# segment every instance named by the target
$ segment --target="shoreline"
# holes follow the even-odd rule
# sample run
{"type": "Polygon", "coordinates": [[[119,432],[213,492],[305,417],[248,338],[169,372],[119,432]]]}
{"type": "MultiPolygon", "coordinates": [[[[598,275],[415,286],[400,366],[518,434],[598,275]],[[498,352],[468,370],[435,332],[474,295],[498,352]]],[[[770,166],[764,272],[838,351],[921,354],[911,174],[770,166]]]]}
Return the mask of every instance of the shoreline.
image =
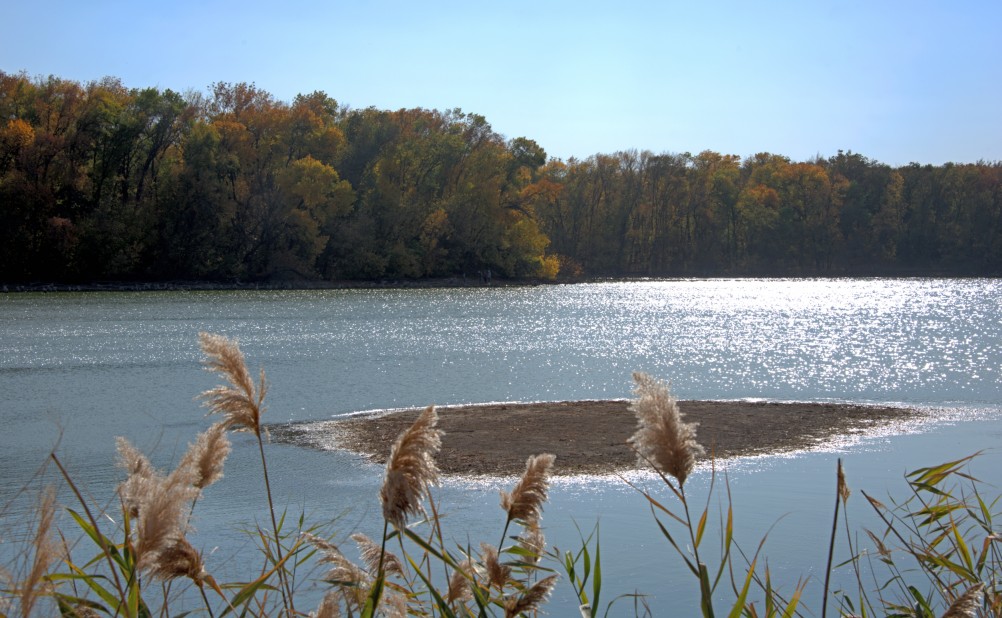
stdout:
{"type": "Polygon", "coordinates": [[[617,280],[605,278],[550,280],[528,278],[524,279],[508,279],[494,278],[489,282],[481,282],[475,277],[454,277],[423,279],[401,279],[313,281],[303,280],[243,282],[194,281],[122,282],[113,281],[78,283],[37,282],[33,283],[0,283],[0,293],[119,292],[182,291],[236,291],[273,290],[277,291],[375,289],[414,289],[514,287],[579,283],[588,281],[617,280]]]}
{"type": "MultiPolygon", "coordinates": [[[[628,400],[600,400],[529,403],[505,403],[437,407],[440,429],[445,433],[436,462],[444,475],[487,476],[520,476],[529,456],[544,453],[556,454],[553,475],[606,474],[641,469],[626,442],[637,426],[628,400]]],[[[858,435],[874,429],[918,418],[923,414],[914,408],[849,404],[728,401],[678,401],[685,423],[697,422],[696,436],[708,455],[720,460],[749,455],[774,454],[812,448],[839,436],[858,435]]],[[[395,438],[413,422],[422,408],[351,415],[327,421],[271,426],[270,430],[274,441],[308,448],[354,452],[378,464],[384,464],[395,438]]]]}
{"type": "Polygon", "coordinates": [[[414,279],[392,278],[365,280],[285,280],[263,281],[208,281],[186,280],[152,281],[91,281],[79,283],[49,282],[12,283],[0,281],[0,293],[117,292],[184,291],[238,291],[269,290],[280,291],[325,290],[495,288],[559,285],[571,285],[585,283],[661,281],[758,279],[773,279],[777,280],[813,278],[834,279],[975,279],[995,277],[987,275],[902,270],[898,272],[874,273],[870,272],[817,274],[805,273],[699,273],[638,276],[591,276],[559,277],[555,279],[494,277],[490,282],[482,282],[474,275],[414,279]]]}

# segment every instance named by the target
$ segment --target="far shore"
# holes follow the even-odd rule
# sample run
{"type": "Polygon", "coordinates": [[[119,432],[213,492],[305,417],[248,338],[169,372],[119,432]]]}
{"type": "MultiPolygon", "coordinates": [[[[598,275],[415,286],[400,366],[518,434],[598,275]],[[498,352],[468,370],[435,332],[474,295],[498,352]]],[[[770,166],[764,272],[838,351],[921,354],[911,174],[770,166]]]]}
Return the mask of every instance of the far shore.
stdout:
{"type": "MultiPolygon", "coordinates": [[[[0,283],[0,293],[35,292],[110,292],[183,291],[275,290],[397,289],[499,287],[509,287],[584,282],[590,279],[568,279],[550,280],[530,278],[509,279],[494,277],[489,281],[483,281],[475,275],[465,277],[459,276],[440,278],[422,278],[418,279],[390,278],[367,280],[298,280],[252,281],[162,281],[143,282],[101,281],[81,283],[38,282],[26,283],[0,283]]],[[[598,281],[607,279],[592,279],[598,281]]]]}
{"type": "MultiPolygon", "coordinates": [[[[521,474],[528,456],[544,453],[556,454],[555,475],[615,473],[639,468],[635,455],[626,442],[637,426],[627,400],[606,400],[474,405],[439,408],[439,428],[445,432],[437,463],[444,474],[509,476],[521,474]]],[[[781,453],[809,449],[842,436],[856,435],[893,424],[917,418],[922,412],[910,408],[823,403],[786,403],[735,401],[679,401],[685,422],[698,422],[697,438],[709,455],[719,460],[748,455],[781,453]]],[[[275,441],[328,450],[341,449],[358,453],[379,464],[384,462],[396,437],[412,423],[422,409],[407,410],[350,416],[320,423],[279,425],[270,429],[275,441]]]]}
{"type": "Polygon", "coordinates": [[[0,293],[61,292],[137,292],[162,291],[287,290],[394,289],[421,289],[493,287],[497,288],[607,282],[659,281],[695,279],[723,279],[746,278],[778,279],[808,277],[847,278],[930,278],[974,276],[907,268],[900,268],[887,271],[863,271],[823,273],[791,271],[755,272],[695,272],[640,276],[633,275],[605,276],[559,276],[555,279],[493,277],[489,280],[483,280],[474,272],[466,275],[458,274],[451,277],[354,279],[346,280],[282,279],[260,281],[199,281],[195,280],[55,282],[47,281],[21,282],[0,282],[0,293]]]}

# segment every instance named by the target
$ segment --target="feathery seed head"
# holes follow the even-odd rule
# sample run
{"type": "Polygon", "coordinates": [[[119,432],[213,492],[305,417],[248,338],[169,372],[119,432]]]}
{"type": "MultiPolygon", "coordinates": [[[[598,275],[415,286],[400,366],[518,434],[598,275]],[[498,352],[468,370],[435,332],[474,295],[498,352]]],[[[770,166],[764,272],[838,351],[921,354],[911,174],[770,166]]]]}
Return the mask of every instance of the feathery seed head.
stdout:
{"type": "Polygon", "coordinates": [[[442,432],[436,428],[438,418],[434,406],[429,406],[417,419],[413,424],[398,437],[391,450],[380,495],[384,518],[398,528],[405,527],[408,516],[424,512],[422,502],[427,493],[428,487],[438,480],[438,469],[434,459],[441,445],[442,432]]]}
{"type": "Polygon", "coordinates": [[[163,480],[162,475],[152,466],[147,458],[124,437],[119,436],[115,439],[119,456],[118,465],[127,471],[128,477],[118,486],[117,490],[122,501],[123,507],[132,519],[138,517],[141,501],[152,491],[152,487],[163,480]]]}
{"type": "Polygon", "coordinates": [[[388,574],[396,574],[402,577],[404,574],[402,563],[396,555],[387,551],[383,551],[382,547],[364,534],[360,533],[354,533],[350,538],[355,541],[359,548],[361,557],[371,574],[376,575],[378,572],[380,561],[380,557],[382,554],[384,572],[388,574]]]}
{"type": "MultiPolygon", "coordinates": [[[[55,490],[49,487],[42,493],[37,511],[39,519],[35,535],[32,540],[34,553],[29,571],[25,577],[15,589],[20,588],[19,593],[22,614],[29,617],[37,600],[52,590],[45,577],[51,565],[57,558],[57,546],[52,535],[56,504],[56,497],[55,490]]],[[[3,604],[0,602],[0,615],[3,615],[3,604]]],[[[0,582],[10,577],[0,577],[0,582]]],[[[0,574],[7,575],[4,571],[0,570],[0,574]]]]}
{"type": "Polygon", "coordinates": [[[161,554],[169,551],[172,546],[180,542],[187,529],[187,515],[188,507],[198,494],[198,489],[192,485],[193,477],[190,471],[179,468],[166,477],[153,477],[139,486],[138,505],[138,515],[135,527],[137,562],[140,568],[154,568],[161,560],[161,554]]]}
{"type": "Polygon", "coordinates": [[[665,384],[643,373],[632,374],[636,384],[635,391],[638,397],[630,406],[638,421],[637,429],[629,441],[638,454],[638,462],[650,462],[660,471],[676,478],[681,486],[694,467],[696,458],[706,452],[695,438],[696,423],[684,423],[676,401],[665,384]]]}
{"type": "Polygon", "coordinates": [[[541,516],[543,504],[547,500],[548,482],[548,475],[556,457],[550,453],[528,457],[525,472],[511,493],[501,491],[501,506],[508,514],[508,521],[516,520],[524,522],[530,522],[538,520],[541,516]]]}
{"type": "Polygon", "coordinates": [[[360,584],[368,581],[369,577],[367,572],[350,561],[335,544],[309,533],[303,533],[304,538],[322,552],[318,562],[332,565],[332,569],[325,575],[325,579],[336,581],[340,583],[360,584]]]}
{"type": "Polygon", "coordinates": [[[261,416],[264,411],[263,401],[267,390],[263,369],[256,387],[250,376],[242,353],[237,343],[223,336],[204,332],[199,334],[200,345],[206,357],[204,363],[207,370],[220,374],[228,383],[203,392],[200,396],[205,401],[204,405],[210,408],[210,414],[221,414],[224,418],[223,422],[227,429],[239,431],[249,431],[259,434],[261,430],[261,416]]]}
{"type": "Polygon", "coordinates": [[[837,468],[837,491],[844,505],[847,504],[847,501],[850,496],[851,492],[847,484],[841,460],[839,458],[837,468]]]}
{"type": "Polygon", "coordinates": [[[231,445],[227,436],[225,423],[217,423],[198,436],[195,443],[191,445],[179,464],[179,468],[188,468],[191,472],[193,479],[192,484],[199,489],[203,489],[223,477],[223,465],[231,450],[231,445]]]}
{"type": "Polygon", "coordinates": [[[473,596],[470,581],[470,575],[473,571],[473,567],[469,560],[463,560],[452,573],[449,580],[447,595],[447,602],[450,606],[455,602],[460,602],[472,600],[473,596]]]}
{"type": "Polygon", "coordinates": [[[145,455],[131,444],[126,438],[120,436],[116,438],[116,445],[119,456],[119,460],[118,465],[124,469],[130,475],[136,475],[146,477],[151,476],[156,472],[145,455]]]}
{"type": "Polygon", "coordinates": [[[941,618],[975,618],[978,614],[978,610],[982,604],[982,599],[984,588],[984,583],[978,583],[970,588],[950,606],[941,618]]]}
{"type": "Polygon", "coordinates": [[[518,538],[518,545],[528,553],[524,560],[532,564],[537,564],[542,557],[545,550],[545,537],[538,521],[530,521],[525,525],[522,533],[518,538]]]}
{"type": "Polygon", "coordinates": [[[556,583],[558,576],[554,574],[542,579],[522,594],[516,596],[512,596],[505,600],[504,606],[506,618],[513,618],[523,614],[531,612],[538,608],[548,597],[556,583]]]}
{"type": "Polygon", "coordinates": [[[200,586],[205,576],[205,572],[201,554],[183,537],[179,537],[156,554],[154,559],[149,561],[146,568],[152,577],[162,581],[166,581],[182,577],[187,577],[200,586]]]}
{"type": "Polygon", "coordinates": [[[486,543],[481,543],[481,557],[487,576],[489,585],[495,587],[501,591],[511,578],[511,567],[500,562],[498,550],[494,547],[486,543]]]}
{"type": "Polygon", "coordinates": [[[342,615],[340,609],[340,596],[335,589],[326,593],[316,611],[309,614],[309,618],[340,618],[342,615]]]}

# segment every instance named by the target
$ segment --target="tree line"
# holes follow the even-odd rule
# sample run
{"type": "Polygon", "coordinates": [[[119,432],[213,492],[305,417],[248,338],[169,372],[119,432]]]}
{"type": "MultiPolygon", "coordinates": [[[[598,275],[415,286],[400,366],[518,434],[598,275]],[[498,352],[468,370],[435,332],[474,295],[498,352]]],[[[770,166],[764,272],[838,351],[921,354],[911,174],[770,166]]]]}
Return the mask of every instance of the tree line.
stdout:
{"type": "Polygon", "coordinates": [[[114,77],[89,83],[0,72],[0,279],[7,281],[186,280],[224,281],[380,279],[473,276],[490,271],[500,277],[552,279],[561,276],[928,274],[997,275],[1002,272],[1002,163],[891,167],[850,152],[802,163],[766,152],[746,158],[706,151],[696,155],[629,151],[567,160],[551,159],[532,138],[505,139],[482,116],[455,110],[348,108],[321,91],[299,96],[287,104],[251,84],[214,84],[206,94],[127,88],[114,77]]]}

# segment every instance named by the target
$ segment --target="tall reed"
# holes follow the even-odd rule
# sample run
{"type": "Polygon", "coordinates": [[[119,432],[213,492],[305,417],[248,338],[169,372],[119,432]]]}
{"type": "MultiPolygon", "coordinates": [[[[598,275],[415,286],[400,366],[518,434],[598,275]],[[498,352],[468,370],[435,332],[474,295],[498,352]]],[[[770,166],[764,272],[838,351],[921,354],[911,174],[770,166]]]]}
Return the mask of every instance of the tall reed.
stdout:
{"type": "MultiPolygon", "coordinates": [[[[733,510],[728,503],[725,523],[721,531],[721,557],[713,575],[700,553],[708,520],[710,499],[713,493],[714,470],[705,506],[697,519],[693,518],[685,485],[699,457],[705,455],[705,450],[696,440],[696,423],[685,423],[676,400],[665,383],[639,372],[633,374],[637,398],[629,405],[637,419],[637,429],[628,442],[636,451],[639,463],[651,466],[682,507],[682,515],[678,514],[648,491],[636,487],[648,502],[661,532],[697,580],[700,594],[700,611],[705,618],[711,618],[715,615],[714,596],[724,575],[735,571],[731,550],[735,544],[734,537],[733,510]],[[669,530],[670,523],[657,518],[660,512],[683,526],[689,540],[682,544],[669,530]]],[[[764,544],[764,538],[751,560],[742,569],[746,574],[742,583],[732,580],[732,587],[735,597],[729,615],[734,616],[743,612],[757,615],[752,604],[747,601],[752,582],[760,582],[756,573],[758,553],[764,544]]],[[[777,611],[779,596],[771,587],[760,585],[765,596],[766,616],[777,611]]],[[[784,615],[791,615],[796,609],[804,586],[800,583],[786,604],[784,615]]],[[[765,578],[769,582],[769,573],[766,567],[765,578]]]]}
{"type": "MultiPolygon", "coordinates": [[[[205,357],[206,369],[221,376],[226,382],[200,394],[211,414],[218,414],[223,416],[222,425],[229,430],[252,432],[257,441],[272,529],[275,552],[273,563],[278,564],[284,562],[282,540],[276,515],[264,447],[264,429],[261,422],[261,417],[265,411],[264,400],[267,390],[264,369],[260,370],[257,384],[252,380],[238,343],[221,335],[201,332],[198,338],[205,357]]],[[[295,614],[292,589],[286,569],[279,569],[280,589],[286,614],[295,614]]],[[[268,544],[264,548],[268,554],[268,544]]]]}

